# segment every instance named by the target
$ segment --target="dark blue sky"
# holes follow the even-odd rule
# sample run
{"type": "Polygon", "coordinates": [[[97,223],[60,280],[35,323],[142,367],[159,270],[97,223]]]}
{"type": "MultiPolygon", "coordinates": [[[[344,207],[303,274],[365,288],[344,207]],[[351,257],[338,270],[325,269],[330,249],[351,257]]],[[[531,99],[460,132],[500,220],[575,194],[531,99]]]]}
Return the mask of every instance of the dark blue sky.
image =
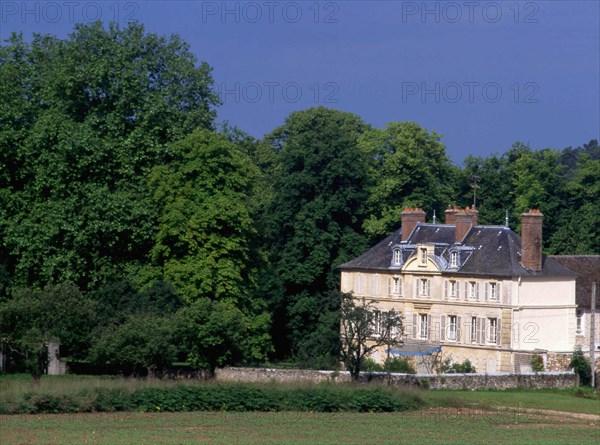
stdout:
{"type": "Polygon", "coordinates": [[[383,127],[387,122],[410,120],[440,134],[453,161],[460,162],[467,154],[482,155],[505,152],[516,140],[530,144],[532,148],[561,148],[580,145],[600,135],[600,3],[595,1],[448,2],[284,1],[230,2],[174,1],[79,1],[29,2],[0,0],[0,36],[3,40],[13,31],[21,31],[29,38],[33,32],[51,33],[65,38],[76,22],[117,19],[122,25],[132,18],[146,25],[148,31],[163,34],[179,33],[199,58],[214,67],[213,75],[225,104],[219,109],[219,120],[225,119],[258,138],[280,125],[291,111],[322,105],[356,113],[374,126],[383,127]]]}

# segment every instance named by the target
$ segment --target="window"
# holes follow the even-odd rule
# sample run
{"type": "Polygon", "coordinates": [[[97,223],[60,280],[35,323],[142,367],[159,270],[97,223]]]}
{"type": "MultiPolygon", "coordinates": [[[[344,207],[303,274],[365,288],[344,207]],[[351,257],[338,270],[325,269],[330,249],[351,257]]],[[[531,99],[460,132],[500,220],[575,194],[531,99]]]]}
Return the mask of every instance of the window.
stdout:
{"type": "Polygon", "coordinates": [[[453,268],[458,268],[458,252],[455,251],[450,253],[450,267],[453,268]]]}
{"type": "Polygon", "coordinates": [[[381,312],[379,311],[373,311],[371,314],[371,326],[373,330],[373,336],[379,336],[381,331],[381,312]]]}
{"type": "Polygon", "coordinates": [[[470,334],[470,339],[469,339],[471,343],[476,343],[477,341],[478,327],[478,321],[477,317],[472,316],[474,317],[471,317],[470,334]]]}
{"type": "Polygon", "coordinates": [[[453,280],[450,280],[449,283],[449,296],[455,298],[456,298],[458,294],[457,281],[453,280]]]}
{"type": "Polygon", "coordinates": [[[419,338],[422,339],[428,339],[428,318],[429,318],[427,314],[419,314],[419,338]]]}
{"type": "Polygon", "coordinates": [[[427,248],[420,248],[420,264],[421,266],[425,266],[427,263],[427,248]]]}
{"type": "Polygon", "coordinates": [[[468,284],[469,294],[469,298],[475,300],[479,299],[478,298],[478,283],[474,282],[469,282],[468,284]]]}
{"type": "Polygon", "coordinates": [[[395,249],[393,252],[393,264],[396,265],[401,265],[402,263],[402,254],[400,249],[395,249]]]}
{"type": "Polygon", "coordinates": [[[393,291],[394,295],[401,295],[402,291],[402,283],[400,279],[401,278],[395,277],[393,279],[393,291]]]}
{"type": "Polygon", "coordinates": [[[497,301],[499,298],[499,291],[500,287],[499,283],[493,282],[489,282],[491,283],[485,283],[484,294],[484,300],[497,301]]]}
{"type": "Polygon", "coordinates": [[[449,315],[451,316],[448,316],[447,337],[448,341],[457,341],[457,333],[458,327],[457,320],[457,316],[453,315],[449,315]]]}
{"type": "Polygon", "coordinates": [[[583,324],[583,311],[579,308],[576,312],[576,334],[580,334],[579,335],[583,334],[584,329],[583,324]]]}
{"type": "Polygon", "coordinates": [[[487,342],[490,343],[497,343],[499,338],[498,337],[498,319],[496,318],[488,318],[487,320],[488,324],[487,335],[487,342]]]}
{"type": "Polygon", "coordinates": [[[489,296],[490,300],[497,300],[498,297],[497,292],[497,283],[490,283],[489,286],[489,296]]]}
{"type": "Polygon", "coordinates": [[[418,289],[418,295],[423,296],[429,296],[430,292],[430,280],[425,278],[421,278],[420,280],[419,278],[417,283],[418,289]]]}

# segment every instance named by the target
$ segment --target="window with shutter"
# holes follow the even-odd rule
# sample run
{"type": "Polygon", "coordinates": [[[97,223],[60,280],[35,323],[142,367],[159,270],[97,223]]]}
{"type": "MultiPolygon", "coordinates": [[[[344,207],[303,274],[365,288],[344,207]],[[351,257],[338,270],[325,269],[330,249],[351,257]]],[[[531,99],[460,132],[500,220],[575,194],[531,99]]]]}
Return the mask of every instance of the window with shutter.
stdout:
{"type": "Polygon", "coordinates": [[[448,316],[447,337],[448,341],[456,341],[457,339],[457,316],[453,315],[449,315],[451,316],[448,316]]]}
{"type": "Polygon", "coordinates": [[[456,331],[456,341],[459,342],[460,342],[461,336],[462,325],[461,324],[461,317],[457,316],[456,331]]]}
{"type": "Polygon", "coordinates": [[[473,343],[477,343],[478,329],[478,321],[477,317],[471,317],[470,334],[470,342],[473,343]]]}

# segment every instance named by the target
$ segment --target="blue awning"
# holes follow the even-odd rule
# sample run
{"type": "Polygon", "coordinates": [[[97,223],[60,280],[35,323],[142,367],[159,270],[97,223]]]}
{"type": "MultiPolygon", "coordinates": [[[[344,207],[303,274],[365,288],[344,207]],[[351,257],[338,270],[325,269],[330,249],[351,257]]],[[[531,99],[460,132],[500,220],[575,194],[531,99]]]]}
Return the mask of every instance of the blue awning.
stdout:
{"type": "Polygon", "coordinates": [[[386,351],[393,355],[406,356],[421,356],[430,355],[437,352],[441,352],[442,350],[441,346],[421,345],[417,345],[421,347],[411,347],[403,349],[391,349],[386,351]]]}

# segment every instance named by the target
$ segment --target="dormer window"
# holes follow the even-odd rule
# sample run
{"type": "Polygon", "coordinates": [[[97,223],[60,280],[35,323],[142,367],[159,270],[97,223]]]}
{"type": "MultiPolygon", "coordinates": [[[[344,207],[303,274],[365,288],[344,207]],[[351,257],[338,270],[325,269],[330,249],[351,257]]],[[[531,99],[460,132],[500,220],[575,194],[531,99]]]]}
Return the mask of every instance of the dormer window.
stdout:
{"type": "Polygon", "coordinates": [[[454,251],[450,253],[450,267],[453,268],[458,268],[458,252],[454,251]]]}
{"type": "Polygon", "coordinates": [[[400,249],[394,249],[393,254],[393,264],[396,265],[401,265],[402,263],[402,254],[400,249]]]}
{"type": "Polygon", "coordinates": [[[420,248],[420,265],[423,266],[427,265],[427,248],[420,248]]]}

